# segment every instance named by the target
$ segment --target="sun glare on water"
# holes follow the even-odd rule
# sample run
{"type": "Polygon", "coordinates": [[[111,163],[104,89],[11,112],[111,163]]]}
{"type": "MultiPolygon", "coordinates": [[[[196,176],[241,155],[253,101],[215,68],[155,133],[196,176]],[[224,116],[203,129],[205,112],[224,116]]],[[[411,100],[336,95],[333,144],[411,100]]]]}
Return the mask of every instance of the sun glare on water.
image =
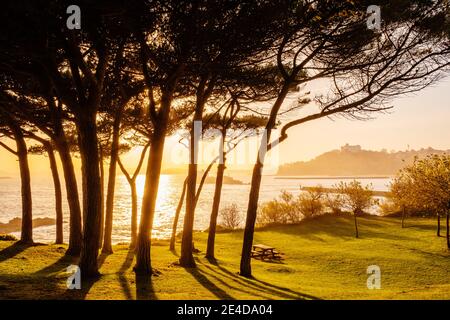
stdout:
{"type": "MultiPolygon", "coordinates": [[[[164,237],[168,235],[160,233],[159,229],[170,222],[173,218],[174,210],[174,201],[178,193],[176,192],[177,186],[173,179],[170,175],[161,175],[159,183],[158,194],[155,210],[155,215],[153,225],[154,231],[153,229],[154,236],[164,237]]],[[[136,181],[136,185],[138,197],[139,206],[141,205],[145,187],[145,176],[146,175],[142,174],[137,177],[136,181]]],[[[140,209],[138,213],[140,216],[140,209]]]]}
{"type": "MultiPolygon", "coordinates": [[[[160,178],[159,182],[158,195],[158,199],[164,199],[168,196],[168,192],[170,182],[170,178],[169,175],[161,175],[160,178]]],[[[145,186],[145,174],[141,174],[137,177],[136,181],[136,185],[138,197],[141,198],[143,197],[145,186]]]]}

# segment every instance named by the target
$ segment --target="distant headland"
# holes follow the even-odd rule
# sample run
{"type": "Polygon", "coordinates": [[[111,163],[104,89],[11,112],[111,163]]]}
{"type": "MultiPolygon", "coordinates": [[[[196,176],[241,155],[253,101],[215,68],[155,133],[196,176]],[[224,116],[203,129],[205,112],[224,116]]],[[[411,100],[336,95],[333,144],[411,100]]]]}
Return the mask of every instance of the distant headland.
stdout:
{"type": "Polygon", "coordinates": [[[347,144],[339,149],[326,152],[309,161],[302,161],[281,165],[277,173],[278,176],[298,176],[331,177],[339,176],[344,177],[383,177],[395,175],[402,167],[413,162],[415,157],[422,158],[431,154],[450,154],[450,150],[438,150],[431,148],[417,150],[397,151],[391,151],[383,150],[379,151],[365,150],[359,145],[351,145],[347,144]]]}
{"type": "MultiPolygon", "coordinates": [[[[0,233],[6,233],[17,232],[21,230],[22,219],[20,218],[13,218],[7,223],[0,223],[0,233]]],[[[33,228],[36,228],[46,226],[53,225],[56,223],[56,219],[50,218],[44,217],[46,218],[37,218],[33,219],[33,228]]]]}

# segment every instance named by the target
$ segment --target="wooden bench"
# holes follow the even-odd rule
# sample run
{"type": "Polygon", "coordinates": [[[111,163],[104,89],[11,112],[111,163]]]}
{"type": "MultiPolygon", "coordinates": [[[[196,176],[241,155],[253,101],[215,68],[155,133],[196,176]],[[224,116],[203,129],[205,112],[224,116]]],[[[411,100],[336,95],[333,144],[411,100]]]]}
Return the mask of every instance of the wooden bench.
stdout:
{"type": "Polygon", "coordinates": [[[261,252],[253,250],[251,252],[251,257],[256,258],[261,256],[261,252]]]}
{"type": "Polygon", "coordinates": [[[281,260],[282,258],[282,253],[279,252],[275,250],[275,248],[261,244],[256,244],[255,246],[254,244],[251,253],[251,257],[255,258],[255,259],[259,258],[262,260],[268,259],[269,260],[281,260]]]}

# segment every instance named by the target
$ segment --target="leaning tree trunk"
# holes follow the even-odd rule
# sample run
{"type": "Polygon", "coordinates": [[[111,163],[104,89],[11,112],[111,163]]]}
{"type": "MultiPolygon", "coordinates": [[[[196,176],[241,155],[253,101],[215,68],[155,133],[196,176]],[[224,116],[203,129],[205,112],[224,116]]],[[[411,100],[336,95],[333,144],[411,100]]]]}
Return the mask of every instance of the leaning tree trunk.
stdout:
{"type": "Polygon", "coordinates": [[[104,196],[104,183],[105,179],[104,166],[104,157],[103,148],[100,143],[99,148],[99,168],[100,176],[101,192],[100,190],[101,198],[101,206],[100,215],[101,213],[100,221],[99,242],[99,248],[103,247],[102,246],[102,243],[104,231],[105,210],[104,201],[105,197],[104,196]]]}
{"type": "Polygon", "coordinates": [[[181,250],[180,264],[181,266],[190,268],[196,266],[195,261],[193,255],[193,230],[194,218],[195,204],[197,172],[197,163],[190,163],[189,168],[187,184],[186,205],[186,210],[184,219],[181,250]]]}
{"type": "Polygon", "coordinates": [[[261,182],[262,176],[263,165],[258,159],[254,166],[252,175],[251,188],[249,196],[248,206],[245,229],[244,231],[243,246],[240,265],[240,275],[247,277],[251,277],[251,251],[253,242],[254,230],[256,221],[258,201],[261,182]]]}
{"type": "Polygon", "coordinates": [[[257,211],[262,175],[263,166],[268,144],[270,140],[272,131],[275,128],[277,116],[282,104],[288,93],[291,85],[290,80],[286,80],[273,106],[265,129],[265,133],[261,141],[258,152],[256,162],[253,169],[250,194],[249,193],[249,198],[244,235],[240,266],[240,275],[247,277],[251,277],[251,253],[255,226],[257,215],[257,211]]]}
{"type": "Polygon", "coordinates": [[[59,154],[63,171],[65,181],[66,195],[69,208],[69,245],[66,253],[69,255],[78,256],[81,250],[82,234],[82,227],[81,210],[77,182],[73,163],[68,143],[64,134],[61,130],[55,141],[56,147],[59,154]]]}
{"type": "Polygon", "coordinates": [[[138,211],[137,204],[138,200],[137,195],[136,181],[134,180],[130,182],[131,194],[131,202],[132,207],[131,222],[131,239],[130,248],[134,249],[136,245],[137,238],[138,224],[138,214],[137,209],[138,211]]]}
{"type": "Polygon", "coordinates": [[[225,156],[224,154],[223,162],[218,165],[216,180],[215,187],[215,191],[214,195],[211,215],[208,235],[206,255],[207,259],[215,259],[215,240],[217,221],[218,216],[221,197],[221,193],[223,184],[223,180],[225,168],[225,156]]]}
{"type": "Polygon", "coordinates": [[[140,223],[136,251],[136,264],[134,267],[135,274],[148,275],[152,274],[151,257],[151,234],[159,185],[164,147],[173,95],[175,89],[180,75],[184,72],[185,65],[181,64],[177,69],[165,87],[162,94],[159,111],[152,118],[154,125],[153,133],[150,142],[151,148],[146,171],[146,178],[142,203],[140,223]]]}
{"type": "Polygon", "coordinates": [[[357,221],[357,214],[358,213],[354,212],[354,217],[355,233],[355,237],[358,238],[359,238],[358,224],[357,221]]]}
{"type": "Polygon", "coordinates": [[[114,199],[116,178],[116,174],[117,162],[119,151],[119,145],[121,116],[122,112],[120,107],[115,116],[113,127],[113,133],[110,159],[107,191],[106,200],[105,223],[104,238],[102,250],[103,253],[112,253],[112,229],[113,221],[114,199]]]}
{"type": "Polygon", "coordinates": [[[183,183],[183,187],[182,191],[176,210],[173,223],[172,232],[170,242],[170,250],[175,250],[176,235],[179,218],[183,204],[185,196],[187,184],[187,178],[186,178],[183,183]]]}
{"type": "Polygon", "coordinates": [[[440,214],[438,214],[437,217],[437,236],[440,237],[441,235],[441,227],[440,214]]]}
{"type": "Polygon", "coordinates": [[[193,231],[196,202],[196,194],[197,170],[198,166],[197,161],[199,141],[199,137],[196,136],[195,123],[202,119],[202,114],[203,108],[197,105],[196,112],[194,116],[193,123],[190,134],[190,160],[188,170],[186,198],[186,204],[183,228],[180,263],[181,266],[191,268],[196,266],[196,264],[193,255],[193,231]]]}
{"type": "Polygon", "coordinates": [[[404,222],[405,220],[406,211],[405,206],[402,206],[402,214],[401,227],[404,228],[405,226],[404,222]]]}
{"type": "Polygon", "coordinates": [[[97,261],[99,245],[99,238],[101,214],[101,187],[99,167],[98,141],[97,137],[96,118],[96,113],[89,110],[79,114],[78,130],[80,145],[80,149],[82,164],[82,171],[85,183],[83,187],[83,210],[84,228],[82,245],[79,266],[84,278],[94,277],[99,275],[97,261]]]}
{"type": "MultiPolygon", "coordinates": [[[[175,215],[172,229],[172,233],[170,243],[170,250],[175,250],[176,235],[179,218],[185,197],[187,185],[187,178],[186,178],[183,184],[183,188],[181,197],[180,198],[176,211],[175,215]]],[[[203,174],[202,178],[196,192],[194,206],[194,210],[195,210],[201,193],[208,174],[212,167],[215,162],[215,160],[213,160],[208,166],[203,174]]]]}
{"type": "Polygon", "coordinates": [[[52,146],[48,142],[45,146],[49,159],[52,176],[54,185],[55,195],[55,200],[56,222],[56,235],[55,244],[63,244],[63,216],[62,199],[61,182],[59,176],[56,160],[52,146]]]}
{"type": "Polygon", "coordinates": [[[132,211],[131,218],[131,238],[130,249],[135,249],[136,245],[137,238],[138,224],[138,212],[137,214],[138,206],[137,201],[138,201],[136,185],[136,180],[141,170],[142,164],[143,164],[146,152],[149,147],[149,144],[147,144],[141,154],[138,165],[132,177],[127,171],[121,162],[119,157],[117,157],[117,163],[122,172],[125,176],[130,186],[131,192],[131,207],[132,211]]]}
{"type": "Polygon", "coordinates": [[[165,138],[167,127],[167,121],[159,121],[156,126],[151,140],[151,148],[146,171],[146,178],[142,203],[140,224],[139,229],[139,233],[137,238],[136,255],[136,264],[134,269],[137,274],[146,274],[148,275],[152,273],[151,260],[151,237],[150,237],[153,224],[154,214],[158,190],[163,154],[165,138]]]}
{"type": "Polygon", "coordinates": [[[447,209],[446,220],[446,234],[447,246],[449,250],[450,248],[450,239],[449,230],[450,232],[449,227],[449,216],[450,214],[448,210],[447,209]]]}
{"type": "Polygon", "coordinates": [[[13,132],[14,138],[16,142],[17,148],[17,154],[19,161],[21,184],[22,212],[21,241],[21,242],[26,243],[33,243],[32,224],[32,206],[31,183],[30,171],[29,167],[28,158],[28,153],[27,146],[25,141],[24,136],[19,126],[15,124],[11,124],[11,129],[13,132]]]}

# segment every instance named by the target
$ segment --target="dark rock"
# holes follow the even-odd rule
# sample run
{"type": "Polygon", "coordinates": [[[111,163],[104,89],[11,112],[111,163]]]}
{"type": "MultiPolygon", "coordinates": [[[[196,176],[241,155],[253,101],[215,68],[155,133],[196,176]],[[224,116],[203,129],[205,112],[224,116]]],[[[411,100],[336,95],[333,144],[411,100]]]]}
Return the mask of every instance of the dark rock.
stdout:
{"type": "MultiPolygon", "coordinates": [[[[13,218],[7,223],[0,223],[0,233],[6,233],[17,232],[21,230],[22,219],[20,218],[13,218]]],[[[35,228],[44,226],[55,225],[57,220],[50,218],[45,217],[47,218],[37,218],[33,219],[33,228],[35,228]]]]}

